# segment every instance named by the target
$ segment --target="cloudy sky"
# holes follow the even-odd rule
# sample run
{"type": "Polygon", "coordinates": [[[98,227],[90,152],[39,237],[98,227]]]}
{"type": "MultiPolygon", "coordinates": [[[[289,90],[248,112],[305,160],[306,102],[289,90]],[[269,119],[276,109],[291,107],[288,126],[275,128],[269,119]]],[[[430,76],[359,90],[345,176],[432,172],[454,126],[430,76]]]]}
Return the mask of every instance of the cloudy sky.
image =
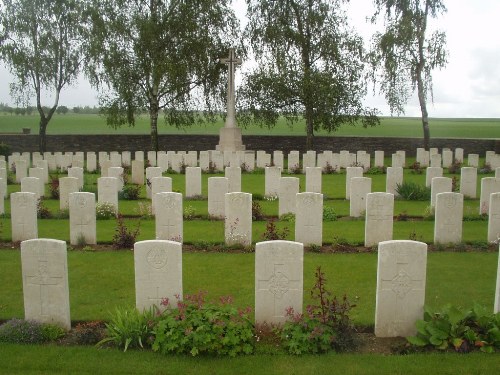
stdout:
{"type": "MultiPolygon", "coordinates": [[[[447,33],[447,46],[449,53],[449,63],[443,70],[434,72],[434,103],[428,106],[430,117],[471,117],[500,118],[500,38],[498,38],[498,16],[500,12],[500,0],[449,0],[445,2],[448,12],[433,24],[447,33]]],[[[373,0],[351,0],[347,10],[353,27],[368,41],[375,28],[366,22],[366,17],[373,13],[373,0]]],[[[59,104],[71,107],[97,104],[96,93],[82,77],[75,87],[64,90],[59,104]]],[[[13,104],[9,94],[9,84],[12,78],[5,66],[0,66],[0,102],[13,104]]],[[[390,115],[383,96],[369,94],[364,102],[368,106],[378,108],[383,115],[390,115]]],[[[420,116],[417,99],[413,98],[406,107],[406,116],[420,116]]],[[[243,23],[245,11],[244,0],[234,0],[234,6],[243,23]]]]}

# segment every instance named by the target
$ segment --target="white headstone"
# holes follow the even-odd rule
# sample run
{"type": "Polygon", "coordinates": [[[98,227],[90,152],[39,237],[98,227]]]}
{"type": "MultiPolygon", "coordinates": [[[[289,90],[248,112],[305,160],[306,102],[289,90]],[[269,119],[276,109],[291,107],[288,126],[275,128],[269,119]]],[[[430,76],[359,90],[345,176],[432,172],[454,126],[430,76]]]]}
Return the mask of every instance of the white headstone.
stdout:
{"type": "Polygon", "coordinates": [[[68,168],[68,177],[74,177],[78,179],[78,186],[80,190],[83,188],[84,184],[84,173],[83,168],[75,167],[70,167],[72,168],[68,168]]]}
{"type": "Polygon", "coordinates": [[[285,323],[287,319],[286,309],[293,308],[294,313],[302,313],[303,297],[303,244],[295,242],[285,241],[269,241],[257,243],[255,251],[255,320],[256,324],[262,324],[267,323],[271,325],[281,325],[285,323]]]}
{"type": "Polygon", "coordinates": [[[477,154],[468,154],[468,166],[478,168],[479,166],[479,155],[477,154]]]}
{"type": "Polygon", "coordinates": [[[369,170],[371,166],[370,164],[371,162],[370,158],[370,154],[367,153],[363,151],[363,152],[358,151],[357,160],[357,165],[363,168],[364,171],[368,171],[369,170]]]}
{"type": "Polygon", "coordinates": [[[124,169],[121,167],[112,167],[108,168],[108,177],[113,177],[117,179],[117,185],[116,187],[118,192],[122,190],[124,186],[124,169]]]}
{"type": "Polygon", "coordinates": [[[500,179],[492,177],[481,178],[481,189],[480,198],[479,215],[488,214],[489,208],[490,194],[500,192],[500,179]]]}
{"type": "Polygon", "coordinates": [[[500,193],[492,193],[490,196],[489,212],[488,223],[488,242],[493,243],[493,242],[500,243],[500,193]]]}
{"type": "Polygon", "coordinates": [[[295,229],[295,241],[305,244],[303,246],[315,245],[322,246],[323,220],[323,195],[319,193],[309,192],[305,192],[296,194],[296,206],[295,229]]]}
{"type": "Polygon", "coordinates": [[[449,168],[452,164],[454,160],[453,159],[453,152],[450,150],[444,150],[442,154],[442,167],[445,168],[449,168]]]}
{"type": "Polygon", "coordinates": [[[125,166],[131,166],[131,152],[129,151],[124,151],[121,153],[122,159],[122,164],[125,166]]]}
{"type": "Polygon", "coordinates": [[[241,192],[241,168],[239,167],[226,167],[225,170],[225,176],[228,180],[228,192],[241,192]]]}
{"type": "Polygon", "coordinates": [[[168,301],[171,307],[176,307],[176,300],[183,300],[182,267],[182,245],[178,242],[162,240],[137,241],[134,246],[135,283],[136,299],[136,308],[140,311],[148,310],[154,306],[163,312],[167,307],[164,302],[168,301]]]}
{"type": "Polygon", "coordinates": [[[415,322],[423,318],[425,296],[427,253],[427,244],[413,241],[387,241],[379,243],[378,250],[377,285],[375,320],[375,336],[380,337],[406,337],[416,334],[415,322]]]}
{"type": "Polygon", "coordinates": [[[201,167],[187,167],[185,177],[185,194],[186,198],[190,198],[198,196],[201,196],[202,192],[201,181],[201,171],[202,171],[201,167]]]}
{"type": "Polygon", "coordinates": [[[223,219],[225,215],[225,194],[228,193],[228,179],[224,177],[208,177],[208,213],[209,217],[223,219]]]}
{"type": "Polygon", "coordinates": [[[147,199],[151,199],[152,195],[151,191],[152,185],[152,178],[157,177],[161,177],[162,175],[161,168],[157,167],[150,167],[146,168],[146,189],[147,199]]]}
{"type": "Polygon", "coordinates": [[[21,255],[25,319],[57,325],[67,330],[71,329],[67,258],[66,242],[52,239],[33,239],[21,242],[21,255]]]}
{"type": "Polygon", "coordinates": [[[461,169],[460,188],[460,192],[466,197],[473,198],[475,199],[477,195],[477,168],[473,167],[462,167],[461,169]]]}
{"type": "Polygon", "coordinates": [[[201,151],[200,154],[200,159],[199,164],[200,162],[200,168],[205,172],[209,170],[210,161],[210,157],[208,151],[201,151]]]}
{"type": "Polygon", "coordinates": [[[89,172],[94,172],[97,168],[97,158],[95,152],[87,152],[86,157],[86,170],[89,172]]]}
{"type": "Polygon", "coordinates": [[[172,178],[168,177],[153,177],[151,180],[151,185],[152,207],[152,213],[155,214],[158,208],[161,209],[161,206],[158,205],[157,198],[158,198],[157,194],[164,192],[172,192],[172,178]]]}
{"type": "Polygon", "coordinates": [[[280,167],[282,171],[284,167],[284,156],[282,151],[280,150],[275,150],[273,153],[273,165],[276,167],[280,167]]]}
{"type": "Polygon", "coordinates": [[[179,173],[181,172],[183,167],[185,167],[184,159],[184,155],[179,153],[177,153],[172,155],[171,154],[170,164],[171,162],[171,167],[174,172],[179,173]]]}
{"type": "Polygon", "coordinates": [[[452,179],[447,177],[434,177],[431,182],[431,207],[435,207],[436,203],[436,198],[437,194],[447,192],[452,192],[452,179]]]}
{"type": "Polygon", "coordinates": [[[374,166],[377,167],[383,167],[384,165],[384,151],[377,150],[376,152],[375,150],[375,155],[374,166]]]}
{"type": "Polygon", "coordinates": [[[4,203],[6,192],[6,186],[4,182],[3,183],[4,179],[2,178],[0,178],[0,215],[3,215],[5,212],[5,201],[4,203]]]}
{"type": "Polygon", "coordinates": [[[15,162],[16,174],[16,182],[19,183],[21,182],[22,178],[26,177],[28,176],[27,169],[27,164],[25,160],[19,160],[15,162]]]}
{"type": "Polygon", "coordinates": [[[244,155],[244,159],[245,169],[249,172],[250,172],[254,171],[255,167],[255,158],[253,152],[246,152],[244,155]]]}
{"type": "Polygon", "coordinates": [[[395,153],[393,154],[392,155],[392,161],[391,166],[394,167],[404,167],[404,158],[401,154],[395,153]]]}
{"type": "Polygon", "coordinates": [[[144,162],[141,160],[133,160],[131,164],[132,164],[131,168],[132,178],[131,176],[132,182],[133,184],[140,185],[144,185],[144,162]]]}
{"type": "Polygon", "coordinates": [[[394,194],[377,192],[367,194],[366,201],[365,232],[365,247],[370,247],[376,245],[380,242],[393,240],[393,223],[394,201],[394,194]]]}
{"type": "Polygon", "coordinates": [[[386,193],[389,193],[395,195],[393,196],[398,196],[397,189],[398,185],[402,185],[403,183],[403,168],[401,167],[387,167],[386,173],[386,193]]]}
{"type": "Polygon", "coordinates": [[[182,194],[170,192],[163,192],[155,194],[157,208],[155,217],[156,233],[156,239],[174,241],[182,243],[183,241],[183,209],[182,194]]]}
{"type": "Polygon", "coordinates": [[[300,153],[297,151],[291,151],[288,155],[288,173],[293,173],[300,168],[300,153]]]}
{"type": "Polygon", "coordinates": [[[299,192],[299,179],[295,177],[281,177],[278,195],[279,199],[279,216],[289,213],[295,214],[296,204],[296,196],[299,192]]]}
{"type": "Polygon", "coordinates": [[[322,191],[322,171],[321,167],[306,167],[306,192],[321,193],[322,191]]]}
{"type": "Polygon", "coordinates": [[[118,192],[117,187],[118,183],[118,179],[114,177],[101,177],[97,179],[98,199],[99,204],[107,203],[111,204],[115,208],[115,212],[118,213],[118,192]]]}
{"type": "Polygon", "coordinates": [[[316,167],[316,152],[312,151],[308,151],[307,153],[303,154],[303,163],[302,170],[304,174],[306,170],[306,168],[312,167],[316,167]]]}
{"type": "Polygon", "coordinates": [[[281,167],[265,167],[265,197],[277,197],[279,193],[279,188],[281,176],[281,167]]]}
{"type": "Polygon", "coordinates": [[[350,155],[349,151],[345,150],[341,150],[339,154],[339,158],[340,166],[341,168],[345,168],[349,167],[350,163],[350,155]]]}
{"type": "Polygon", "coordinates": [[[7,185],[8,187],[7,180],[7,176],[8,176],[6,168],[0,168],[0,186],[1,184],[4,188],[3,189],[3,195],[0,196],[0,198],[4,199],[5,198],[7,197],[7,185]]]}
{"type": "Polygon", "coordinates": [[[12,242],[17,242],[36,238],[38,237],[37,220],[37,202],[35,193],[24,192],[10,193],[11,207],[11,218],[12,238],[12,242]]]}
{"type": "Polygon", "coordinates": [[[500,179],[500,167],[497,167],[495,170],[495,178],[500,179]]]}
{"type": "Polygon", "coordinates": [[[24,177],[21,181],[21,192],[27,192],[34,193],[37,201],[43,196],[43,190],[44,186],[42,182],[39,178],[33,177],[24,177]]]}
{"type": "Polygon", "coordinates": [[[136,160],[144,162],[144,151],[135,151],[134,156],[134,160],[136,160]]]}
{"type": "Polygon", "coordinates": [[[363,175],[363,168],[359,167],[347,167],[346,170],[346,199],[348,200],[350,199],[351,183],[352,178],[357,177],[362,177],[363,175]]]}
{"type": "Polygon", "coordinates": [[[462,242],[463,200],[463,195],[459,193],[446,192],[437,194],[436,198],[435,215],[434,243],[445,244],[452,243],[454,244],[462,242]]]}
{"type": "Polygon", "coordinates": [[[162,172],[163,173],[167,171],[169,167],[169,155],[168,155],[165,153],[160,154],[159,152],[157,159],[157,163],[159,168],[161,168],[162,172]]]}
{"type": "Polygon", "coordinates": [[[425,182],[426,187],[430,187],[431,185],[432,179],[436,177],[442,177],[443,175],[443,169],[440,167],[428,167],[426,170],[426,184],[425,182]]]}
{"type": "Polygon", "coordinates": [[[224,161],[222,152],[216,151],[212,153],[211,159],[212,165],[215,170],[215,171],[219,172],[224,170],[224,161]]]}
{"type": "MultiPolygon", "coordinates": [[[[120,153],[116,152],[111,152],[110,155],[110,160],[112,167],[121,167],[122,163],[122,157],[120,153]]],[[[112,177],[116,177],[114,176],[109,176],[112,177]]]]}
{"type": "Polygon", "coordinates": [[[225,241],[226,245],[241,245],[245,247],[251,246],[252,242],[252,194],[239,192],[232,192],[225,194],[225,241]]]}
{"type": "Polygon", "coordinates": [[[366,198],[367,194],[371,193],[371,186],[372,182],[371,178],[361,177],[355,177],[351,179],[350,204],[350,217],[362,217],[366,210],[366,198]]]}
{"type": "MultiPolygon", "coordinates": [[[[43,172],[39,172],[43,174],[42,175],[43,183],[45,184],[49,182],[49,171],[48,162],[45,160],[38,160],[35,165],[36,167],[37,168],[42,169],[43,172]]],[[[33,177],[38,177],[36,176],[35,176],[33,177]]]]}
{"type": "Polygon", "coordinates": [[[454,160],[461,164],[463,163],[464,159],[464,149],[462,148],[457,148],[456,147],[455,152],[454,160]]]}
{"type": "Polygon", "coordinates": [[[430,157],[430,167],[441,167],[442,165],[442,160],[441,155],[436,153],[437,154],[432,154],[430,157]]]}
{"type": "Polygon", "coordinates": [[[59,180],[59,190],[60,210],[64,210],[69,208],[69,194],[79,191],[78,184],[78,179],[74,177],[60,177],[59,180]]]}
{"type": "Polygon", "coordinates": [[[96,213],[95,194],[93,193],[79,192],[77,193],[70,193],[69,198],[70,234],[70,243],[73,245],[77,245],[82,243],[89,244],[96,244],[96,213]]]}
{"type": "Polygon", "coordinates": [[[147,154],[147,159],[151,167],[156,167],[156,151],[148,151],[147,154]]]}

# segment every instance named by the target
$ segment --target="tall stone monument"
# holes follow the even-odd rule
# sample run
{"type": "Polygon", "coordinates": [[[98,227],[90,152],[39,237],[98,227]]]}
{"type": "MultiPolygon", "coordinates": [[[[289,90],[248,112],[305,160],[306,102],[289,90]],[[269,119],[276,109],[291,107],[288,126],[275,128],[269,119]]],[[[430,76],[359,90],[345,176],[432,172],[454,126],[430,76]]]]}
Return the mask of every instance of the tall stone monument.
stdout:
{"type": "Polygon", "coordinates": [[[236,65],[240,65],[243,61],[239,58],[236,58],[233,48],[229,49],[229,57],[220,59],[220,62],[228,65],[229,70],[228,75],[227,111],[226,121],[224,127],[220,129],[219,143],[216,147],[217,150],[222,151],[241,151],[245,150],[245,146],[242,143],[242,138],[241,129],[237,127],[235,113],[235,82],[234,84],[235,69],[236,65]]]}

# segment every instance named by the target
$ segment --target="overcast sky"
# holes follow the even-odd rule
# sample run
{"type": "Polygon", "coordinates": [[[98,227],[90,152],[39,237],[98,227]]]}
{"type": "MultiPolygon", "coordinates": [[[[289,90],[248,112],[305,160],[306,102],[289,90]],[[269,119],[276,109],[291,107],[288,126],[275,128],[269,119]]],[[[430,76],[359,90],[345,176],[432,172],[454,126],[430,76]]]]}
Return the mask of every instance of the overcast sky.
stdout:
{"type": "MultiPolygon", "coordinates": [[[[449,62],[445,69],[433,72],[434,86],[434,104],[429,104],[428,110],[431,117],[485,117],[500,118],[500,39],[498,35],[498,17],[500,13],[500,0],[449,0],[444,2],[449,10],[437,21],[437,26],[447,34],[447,46],[449,53],[449,62]]],[[[373,0],[351,0],[347,10],[353,26],[364,38],[367,44],[375,28],[366,22],[366,17],[373,13],[373,0]]],[[[82,77],[76,86],[62,91],[59,105],[74,106],[97,105],[96,93],[82,77]]],[[[5,66],[0,66],[0,102],[14,104],[9,95],[9,84],[12,78],[5,66]]],[[[384,97],[370,95],[365,99],[365,105],[378,108],[383,115],[390,115],[384,97]]],[[[413,98],[406,108],[405,116],[420,116],[417,99],[413,98]]],[[[236,11],[244,23],[245,6],[243,0],[233,0],[236,11]]]]}

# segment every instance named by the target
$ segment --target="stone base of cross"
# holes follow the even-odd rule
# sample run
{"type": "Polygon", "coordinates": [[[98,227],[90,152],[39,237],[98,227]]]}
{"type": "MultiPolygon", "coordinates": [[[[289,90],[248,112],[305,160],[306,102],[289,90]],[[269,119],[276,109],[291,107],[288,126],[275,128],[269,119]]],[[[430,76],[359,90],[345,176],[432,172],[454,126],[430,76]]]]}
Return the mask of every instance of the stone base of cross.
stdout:
{"type": "Polygon", "coordinates": [[[245,146],[242,142],[242,133],[240,128],[229,128],[225,127],[220,129],[219,139],[219,143],[216,147],[216,151],[245,151],[245,146]]]}

